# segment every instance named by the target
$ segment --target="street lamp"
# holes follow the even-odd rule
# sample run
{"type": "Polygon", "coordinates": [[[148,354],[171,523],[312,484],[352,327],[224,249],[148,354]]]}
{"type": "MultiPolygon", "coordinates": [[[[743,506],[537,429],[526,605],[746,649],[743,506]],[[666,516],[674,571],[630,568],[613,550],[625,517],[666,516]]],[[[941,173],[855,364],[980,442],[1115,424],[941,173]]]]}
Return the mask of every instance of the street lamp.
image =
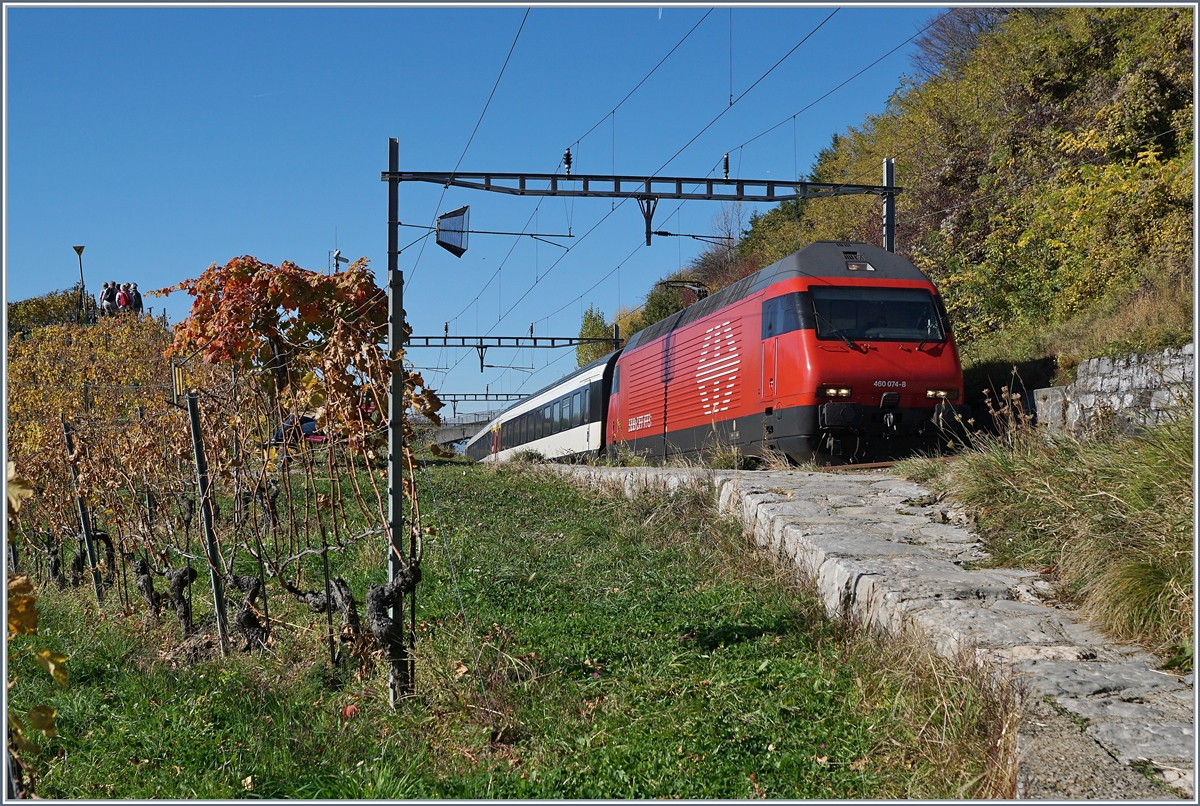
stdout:
{"type": "Polygon", "coordinates": [[[80,310],[79,317],[81,324],[86,322],[84,299],[85,290],[82,263],[82,254],[85,248],[82,244],[73,247],[78,256],[81,282],[80,299],[80,310]]]}

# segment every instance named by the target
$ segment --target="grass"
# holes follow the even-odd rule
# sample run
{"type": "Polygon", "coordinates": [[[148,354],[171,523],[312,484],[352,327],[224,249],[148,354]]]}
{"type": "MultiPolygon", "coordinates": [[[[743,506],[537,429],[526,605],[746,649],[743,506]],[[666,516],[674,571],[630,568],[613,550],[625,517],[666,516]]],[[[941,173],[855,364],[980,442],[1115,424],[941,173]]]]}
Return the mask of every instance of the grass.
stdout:
{"type": "Polygon", "coordinates": [[[994,565],[1051,570],[1061,583],[1064,594],[1116,638],[1136,641],[1168,656],[1180,668],[1190,668],[1193,636],[1193,408],[1189,405],[1175,420],[1131,437],[1114,431],[1094,434],[1089,439],[1051,438],[1026,427],[998,436],[981,436],[974,447],[946,465],[917,459],[898,466],[897,471],[956,499],[976,516],[994,565]]]}
{"type": "MultiPolygon", "coordinates": [[[[58,739],[41,740],[35,792],[57,798],[500,798],[533,797],[845,798],[1011,796],[1015,761],[1013,689],[973,666],[934,659],[917,639],[886,640],[824,619],[821,606],[786,569],[747,543],[737,524],[716,515],[703,490],[635,498],[581,491],[533,469],[436,462],[420,474],[426,517],[439,529],[428,548],[418,600],[417,697],[388,708],[385,671],[376,656],[343,671],[329,666],[323,620],[271,591],[276,643],[269,652],[189,663],[180,659],[178,629],[169,615],[158,626],[142,612],[122,617],[114,595],[99,612],[86,590],[42,592],[40,635],[12,640],[13,708],[46,702],[58,709],[58,739]],[[60,690],[18,649],[30,639],[66,652],[71,680],[60,690]]],[[[366,545],[330,561],[360,597],[368,583],[383,580],[383,546],[366,545]]],[[[211,622],[202,578],[193,591],[198,623],[211,622]]],[[[314,559],[307,587],[319,577],[314,559]]]]}

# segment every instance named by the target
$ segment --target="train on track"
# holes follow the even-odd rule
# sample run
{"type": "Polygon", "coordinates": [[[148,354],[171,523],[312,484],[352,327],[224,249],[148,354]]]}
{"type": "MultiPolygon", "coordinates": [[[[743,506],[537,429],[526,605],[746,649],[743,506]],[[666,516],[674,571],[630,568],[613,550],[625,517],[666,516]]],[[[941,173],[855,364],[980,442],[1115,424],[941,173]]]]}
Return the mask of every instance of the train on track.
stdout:
{"type": "Polygon", "coordinates": [[[465,453],[480,461],[505,461],[521,451],[533,451],[548,459],[585,458],[624,448],[656,461],[734,450],[751,457],[779,453],[795,461],[864,462],[896,458],[943,445],[956,423],[967,419],[961,366],[943,303],[930,279],[905,258],[862,242],[817,242],[635,333],[624,346],[535,393],[501,413],[466,444],[465,453]]]}

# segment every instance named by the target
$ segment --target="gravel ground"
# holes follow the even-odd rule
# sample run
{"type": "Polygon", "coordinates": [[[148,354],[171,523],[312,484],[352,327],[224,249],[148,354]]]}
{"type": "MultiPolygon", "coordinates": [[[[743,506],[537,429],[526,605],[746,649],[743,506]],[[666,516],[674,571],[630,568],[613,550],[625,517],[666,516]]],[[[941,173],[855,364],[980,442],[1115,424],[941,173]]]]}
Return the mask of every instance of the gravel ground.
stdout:
{"type": "Polygon", "coordinates": [[[1023,799],[1076,800],[1085,799],[1118,800],[1181,800],[1180,796],[1165,785],[1153,781],[1136,769],[1120,763],[1084,734],[1080,724],[1043,701],[1030,698],[1018,734],[1018,745],[1021,758],[1016,797],[1023,799]]]}

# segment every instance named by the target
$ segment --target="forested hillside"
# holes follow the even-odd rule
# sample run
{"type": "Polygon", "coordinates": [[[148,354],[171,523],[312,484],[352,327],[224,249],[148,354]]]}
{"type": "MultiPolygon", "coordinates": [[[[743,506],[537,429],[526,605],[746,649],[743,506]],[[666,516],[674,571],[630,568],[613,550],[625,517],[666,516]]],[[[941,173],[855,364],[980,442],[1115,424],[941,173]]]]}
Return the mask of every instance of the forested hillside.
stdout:
{"type": "MultiPolygon", "coordinates": [[[[1055,356],[1063,369],[1082,357],[1184,343],[1191,339],[1193,191],[1192,9],[1042,8],[1037,9],[955,9],[937,20],[920,38],[912,77],[904,80],[883,112],[833,137],[805,178],[822,182],[878,182],[884,157],[895,158],[898,196],[898,248],[934,279],[944,293],[967,363],[1055,356]]],[[[877,198],[854,196],[784,204],[750,220],[737,239],[707,252],[675,274],[704,281],[715,290],[812,242],[825,239],[880,242],[881,212],[877,198]]],[[[619,312],[626,335],[690,302],[687,290],[656,288],[639,312],[619,312]]]]}

